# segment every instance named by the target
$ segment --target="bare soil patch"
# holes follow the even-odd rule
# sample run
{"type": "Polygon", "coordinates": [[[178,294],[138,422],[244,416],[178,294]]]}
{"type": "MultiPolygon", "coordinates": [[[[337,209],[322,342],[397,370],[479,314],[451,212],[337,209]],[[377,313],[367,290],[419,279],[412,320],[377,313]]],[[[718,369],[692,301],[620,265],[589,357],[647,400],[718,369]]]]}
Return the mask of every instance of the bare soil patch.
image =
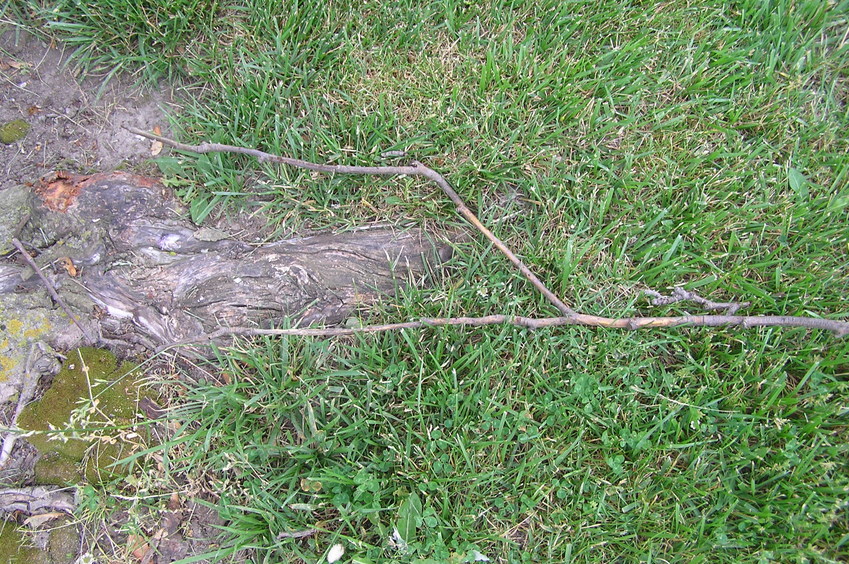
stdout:
{"type": "Polygon", "coordinates": [[[126,124],[149,130],[158,125],[166,131],[165,109],[178,109],[170,87],[139,88],[132,77],[115,76],[104,85],[103,76],[82,76],[75,74],[73,66],[67,64],[69,53],[62,45],[50,45],[35,36],[14,30],[6,30],[0,36],[0,124],[22,119],[30,128],[21,139],[10,144],[0,144],[0,175],[4,178],[0,189],[26,182],[32,182],[51,171],[62,170],[83,173],[101,172],[127,167],[140,172],[139,165],[151,157],[151,143],[123,129],[126,124]]]}

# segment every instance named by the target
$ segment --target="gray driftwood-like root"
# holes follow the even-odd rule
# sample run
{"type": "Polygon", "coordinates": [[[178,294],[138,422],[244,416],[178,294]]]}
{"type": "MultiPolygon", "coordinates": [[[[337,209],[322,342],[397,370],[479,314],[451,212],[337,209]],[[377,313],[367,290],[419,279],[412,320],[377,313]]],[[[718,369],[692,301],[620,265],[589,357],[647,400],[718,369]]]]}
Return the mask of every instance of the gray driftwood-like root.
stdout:
{"type": "Polygon", "coordinates": [[[395,295],[398,287],[423,283],[428,272],[451,255],[449,241],[432,237],[420,229],[376,228],[256,244],[237,240],[224,231],[194,226],[170,191],[153,179],[120,172],[85,176],[58,174],[30,190],[6,191],[27,221],[22,225],[13,218],[14,232],[0,233],[0,324],[13,329],[18,341],[6,343],[10,357],[16,348],[21,356],[6,365],[9,386],[0,389],[0,401],[7,401],[19,389],[28,367],[41,365],[26,355],[35,340],[61,351],[82,345],[126,343],[141,353],[176,342],[199,340],[221,328],[332,325],[343,322],[355,309],[395,295]]]}
{"type": "Polygon", "coordinates": [[[31,487],[0,489],[0,515],[4,516],[19,513],[28,516],[38,515],[50,512],[59,512],[72,514],[75,508],[74,489],[46,486],[34,486],[31,487]]]}

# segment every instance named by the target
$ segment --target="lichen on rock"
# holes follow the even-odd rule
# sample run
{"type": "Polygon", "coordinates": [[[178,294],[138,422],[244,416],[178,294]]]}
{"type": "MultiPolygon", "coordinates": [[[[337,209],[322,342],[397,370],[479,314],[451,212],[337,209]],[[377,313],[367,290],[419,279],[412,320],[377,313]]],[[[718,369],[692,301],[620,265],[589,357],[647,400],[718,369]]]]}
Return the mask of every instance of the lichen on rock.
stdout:
{"type": "Polygon", "coordinates": [[[20,296],[0,295],[0,402],[8,402],[18,395],[20,391],[28,386],[33,386],[38,377],[43,374],[55,374],[59,368],[55,353],[43,340],[58,326],[64,326],[68,322],[60,320],[61,312],[51,308],[48,297],[38,295],[20,296]]]}

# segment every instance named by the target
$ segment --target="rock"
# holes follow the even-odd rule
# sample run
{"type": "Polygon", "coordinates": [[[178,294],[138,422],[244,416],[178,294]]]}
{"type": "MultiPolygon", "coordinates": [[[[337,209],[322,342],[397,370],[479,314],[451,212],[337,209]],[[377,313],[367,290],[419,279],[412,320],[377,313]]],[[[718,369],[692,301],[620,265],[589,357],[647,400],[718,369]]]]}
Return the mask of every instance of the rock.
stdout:
{"type": "Polygon", "coordinates": [[[130,446],[121,439],[120,434],[107,431],[102,433],[109,441],[97,441],[98,429],[105,427],[125,426],[132,423],[138,410],[139,399],[150,393],[139,384],[140,375],[129,362],[119,364],[111,352],[90,348],[71,351],[50,387],[41,399],[26,406],[19,418],[18,425],[22,430],[38,432],[27,437],[27,441],[38,449],[40,456],[35,466],[35,481],[40,484],[61,486],[78,483],[82,480],[96,484],[125,473],[126,469],[112,464],[129,454],[130,446]],[[53,433],[52,430],[62,430],[69,427],[89,429],[87,433],[53,433]],[[86,399],[90,402],[90,409],[86,409],[86,399]]]}

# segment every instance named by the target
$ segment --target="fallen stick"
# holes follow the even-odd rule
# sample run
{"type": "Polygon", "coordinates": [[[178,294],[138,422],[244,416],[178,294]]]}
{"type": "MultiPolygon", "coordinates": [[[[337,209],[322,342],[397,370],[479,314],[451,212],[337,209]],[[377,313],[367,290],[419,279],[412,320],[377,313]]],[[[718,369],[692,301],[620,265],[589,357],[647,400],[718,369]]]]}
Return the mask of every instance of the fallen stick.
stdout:
{"type": "Polygon", "coordinates": [[[693,315],[669,317],[643,317],[609,318],[577,313],[571,316],[542,318],[536,318],[498,314],[480,317],[422,318],[416,321],[348,327],[268,329],[241,327],[223,328],[198,337],[175,342],[159,347],[157,353],[179,346],[211,343],[224,337],[279,336],[311,336],[316,337],[347,336],[395,331],[406,329],[420,329],[432,327],[510,325],[534,330],[562,326],[582,326],[629,330],[685,326],[694,327],[708,327],[737,326],[745,328],[762,327],[793,327],[830,330],[838,337],[849,335],[849,323],[818,318],[795,316],[745,316],[723,315],[693,315]]]}
{"type": "Polygon", "coordinates": [[[157,141],[179,150],[198,154],[221,152],[244,154],[255,157],[262,162],[275,162],[298,168],[332,174],[379,175],[384,176],[403,175],[424,177],[437,184],[456,206],[459,212],[494,244],[531,283],[542,294],[562,313],[561,317],[541,318],[501,315],[494,315],[482,317],[426,318],[416,321],[349,328],[264,329],[240,327],[223,328],[208,334],[162,346],[158,351],[179,345],[207,343],[224,337],[274,335],[339,336],[441,326],[479,326],[499,324],[509,324],[533,329],[572,325],[634,330],[648,328],[687,326],[698,327],[739,326],[744,328],[778,326],[822,329],[831,331],[838,337],[849,335],[849,322],[798,316],[742,316],[732,315],[745,304],[712,302],[682,289],[666,299],[655,291],[647,292],[661,305],[687,300],[693,301],[709,309],[727,309],[727,315],[692,315],[668,317],[644,317],[608,318],[579,313],[569,307],[552,292],[508,247],[480,222],[441,174],[417,161],[407,166],[357,166],[321,164],[267,153],[256,149],[213,143],[188,145],[132,127],[126,127],[129,132],[157,141]]]}

